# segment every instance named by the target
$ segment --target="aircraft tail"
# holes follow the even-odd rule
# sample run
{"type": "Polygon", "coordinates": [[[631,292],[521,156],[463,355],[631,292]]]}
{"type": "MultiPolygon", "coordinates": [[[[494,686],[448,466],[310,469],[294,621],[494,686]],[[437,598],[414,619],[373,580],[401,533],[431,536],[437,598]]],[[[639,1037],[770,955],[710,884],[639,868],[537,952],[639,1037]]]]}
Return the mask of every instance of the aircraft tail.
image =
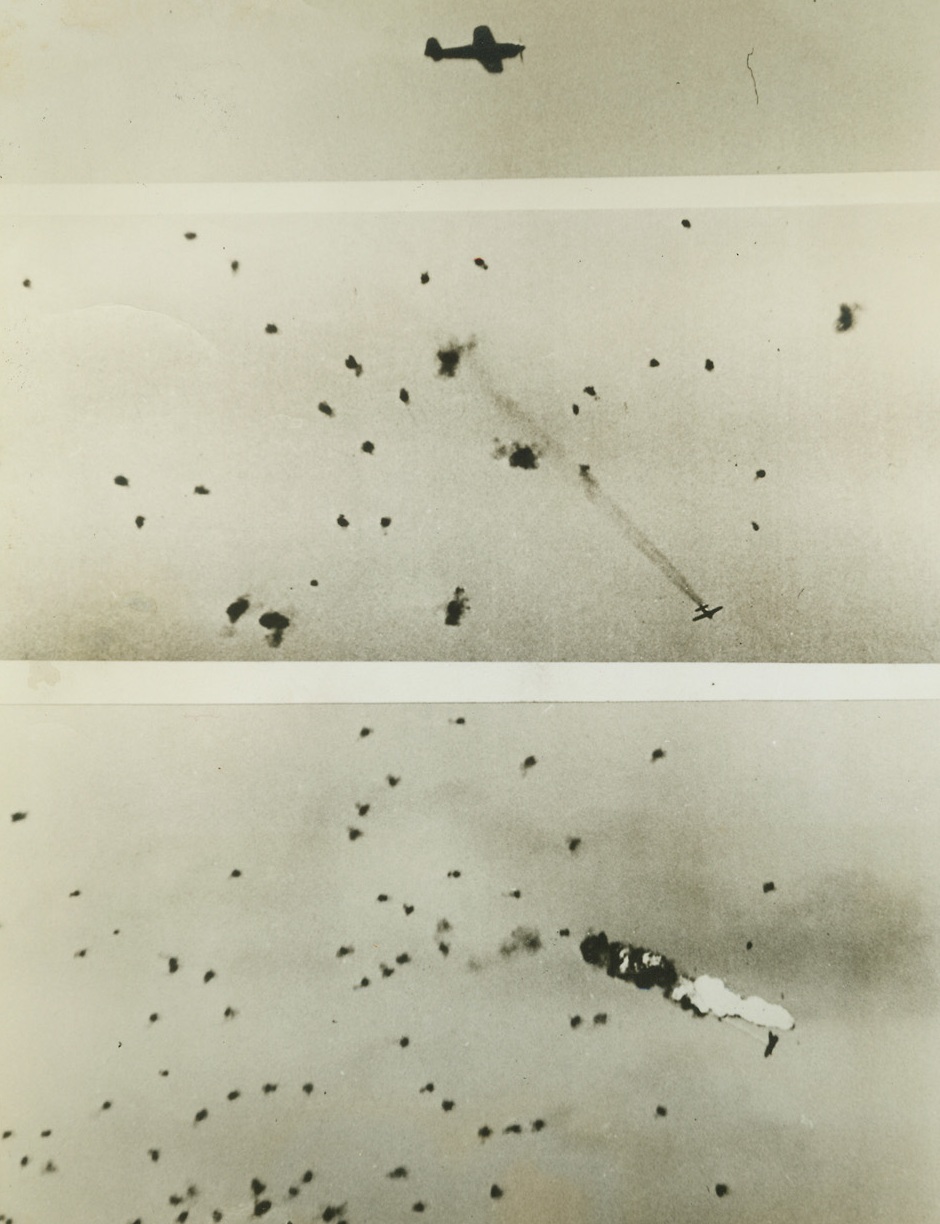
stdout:
{"type": "Polygon", "coordinates": [[[425,55],[432,58],[435,62],[439,62],[443,57],[443,53],[441,45],[437,39],[432,37],[427,40],[425,51],[425,55]]]}

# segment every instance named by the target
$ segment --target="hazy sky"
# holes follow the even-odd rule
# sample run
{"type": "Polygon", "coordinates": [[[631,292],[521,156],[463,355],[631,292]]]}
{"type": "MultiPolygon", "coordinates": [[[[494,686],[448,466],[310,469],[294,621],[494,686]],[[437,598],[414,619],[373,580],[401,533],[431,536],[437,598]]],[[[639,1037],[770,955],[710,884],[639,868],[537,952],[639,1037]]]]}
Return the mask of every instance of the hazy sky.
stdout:
{"type": "Polygon", "coordinates": [[[5,181],[220,181],[600,176],[936,169],[940,134],[940,88],[936,72],[936,7],[931,0],[738,0],[641,0],[615,5],[602,0],[497,0],[475,11],[454,0],[346,3],[342,0],[115,0],[12,0],[5,6],[0,133],[5,181]],[[466,43],[481,22],[489,22],[497,39],[525,43],[525,56],[494,77],[473,62],[434,63],[422,54],[429,35],[448,45],[466,43]]]}
{"type": "Polygon", "coordinates": [[[7,335],[3,585],[7,594],[0,652],[6,658],[746,660],[923,662],[937,660],[940,590],[936,522],[938,352],[935,331],[940,212],[936,207],[825,208],[197,217],[17,218],[3,256],[7,335]],[[726,609],[712,622],[692,623],[694,603],[634,545],[641,529],[699,596],[726,609]],[[274,650],[258,618],[275,611],[291,622],[274,650]],[[440,376],[437,353],[468,344],[453,378],[440,376]],[[444,623],[457,587],[470,605],[458,626],[444,623]],[[528,446],[539,467],[511,466],[510,455],[528,446]],[[250,608],[233,627],[225,610],[243,596],[250,608]],[[835,328],[844,304],[855,321],[849,331],[835,328]],[[579,475],[587,463],[596,497],[579,475]]]}
{"type": "Polygon", "coordinates": [[[2,1210],[21,1224],[156,1221],[251,1218],[251,1177],[266,1183],[272,1224],[313,1224],[327,1205],[348,1202],[349,1224],[410,1219],[419,1201],[428,1220],[818,1222],[935,1220],[937,1045],[936,704],[674,704],[633,706],[113,707],[0,711],[3,791],[0,858],[0,978],[16,987],[3,1011],[0,1067],[2,1210]],[[764,1032],[737,1021],[702,1020],[584,964],[577,944],[591,928],[663,952],[688,973],[721,976],[734,991],[784,1003],[797,1022],[767,1059],[764,1032]],[[501,956],[500,947],[519,926],[539,933],[541,950],[501,956]]]}

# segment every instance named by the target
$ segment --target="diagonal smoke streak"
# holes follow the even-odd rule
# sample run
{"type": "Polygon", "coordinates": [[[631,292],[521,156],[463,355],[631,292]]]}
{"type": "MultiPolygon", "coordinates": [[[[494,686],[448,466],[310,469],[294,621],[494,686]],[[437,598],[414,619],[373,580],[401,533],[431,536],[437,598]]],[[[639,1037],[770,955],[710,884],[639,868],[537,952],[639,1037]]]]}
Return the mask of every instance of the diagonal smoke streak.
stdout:
{"type": "MultiPolygon", "coordinates": [[[[632,545],[640,552],[681,592],[698,606],[705,602],[682,572],[653,542],[624,508],[604,491],[585,465],[577,465],[580,472],[581,486],[590,501],[601,509],[621,530],[632,545]]],[[[544,438],[543,432],[537,421],[515,401],[497,391],[478,363],[473,361],[476,373],[485,390],[495,402],[508,416],[534,434],[544,438]]],[[[560,443],[553,441],[546,448],[557,453],[567,468],[574,472],[576,466],[560,443]]]]}

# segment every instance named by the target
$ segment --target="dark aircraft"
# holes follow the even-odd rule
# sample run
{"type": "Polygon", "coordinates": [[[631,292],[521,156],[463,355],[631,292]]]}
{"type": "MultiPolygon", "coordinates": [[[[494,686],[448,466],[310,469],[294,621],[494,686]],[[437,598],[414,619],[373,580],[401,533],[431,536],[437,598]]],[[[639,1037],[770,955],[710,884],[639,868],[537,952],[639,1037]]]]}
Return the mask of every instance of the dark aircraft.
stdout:
{"type": "Polygon", "coordinates": [[[490,73],[501,73],[503,69],[503,60],[523,55],[524,46],[511,43],[497,43],[488,26],[479,26],[474,29],[472,43],[458,47],[442,48],[437,39],[431,38],[426,42],[425,55],[437,62],[444,58],[475,59],[490,73]]]}
{"type": "Polygon", "coordinates": [[[698,615],[693,616],[693,621],[699,621],[705,619],[712,619],[716,613],[724,609],[722,605],[711,609],[707,604],[698,604],[696,608],[698,615]]]}

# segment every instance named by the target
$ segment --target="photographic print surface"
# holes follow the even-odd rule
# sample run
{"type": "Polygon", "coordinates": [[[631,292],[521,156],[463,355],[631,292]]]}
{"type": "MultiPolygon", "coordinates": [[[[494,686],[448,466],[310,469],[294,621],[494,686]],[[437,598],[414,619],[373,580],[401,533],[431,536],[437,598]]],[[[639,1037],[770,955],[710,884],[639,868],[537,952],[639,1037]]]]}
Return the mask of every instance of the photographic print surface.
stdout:
{"type": "Polygon", "coordinates": [[[790,173],[936,169],[940,135],[940,93],[936,71],[936,9],[932,0],[713,0],[643,0],[615,5],[598,0],[499,0],[475,12],[454,0],[348,3],[326,0],[56,0],[6,5],[0,137],[6,182],[228,182],[790,173]]]}
{"type": "Polygon", "coordinates": [[[6,597],[0,652],[5,658],[925,662],[937,660],[940,570],[935,508],[938,470],[937,206],[826,207],[265,215],[17,217],[3,256],[8,295],[3,510],[8,539],[0,565],[6,597]]]}
{"type": "Polygon", "coordinates": [[[545,706],[111,707],[1,711],[4,805],[0,836],[0,975],[6,985],[0,1081],[2,1212],[19,1224],[64,1220],[352,1222],[426,1220],[844,1222],[936,1219],[937,1189],[937,704],[844,702],[545,706]]]}

